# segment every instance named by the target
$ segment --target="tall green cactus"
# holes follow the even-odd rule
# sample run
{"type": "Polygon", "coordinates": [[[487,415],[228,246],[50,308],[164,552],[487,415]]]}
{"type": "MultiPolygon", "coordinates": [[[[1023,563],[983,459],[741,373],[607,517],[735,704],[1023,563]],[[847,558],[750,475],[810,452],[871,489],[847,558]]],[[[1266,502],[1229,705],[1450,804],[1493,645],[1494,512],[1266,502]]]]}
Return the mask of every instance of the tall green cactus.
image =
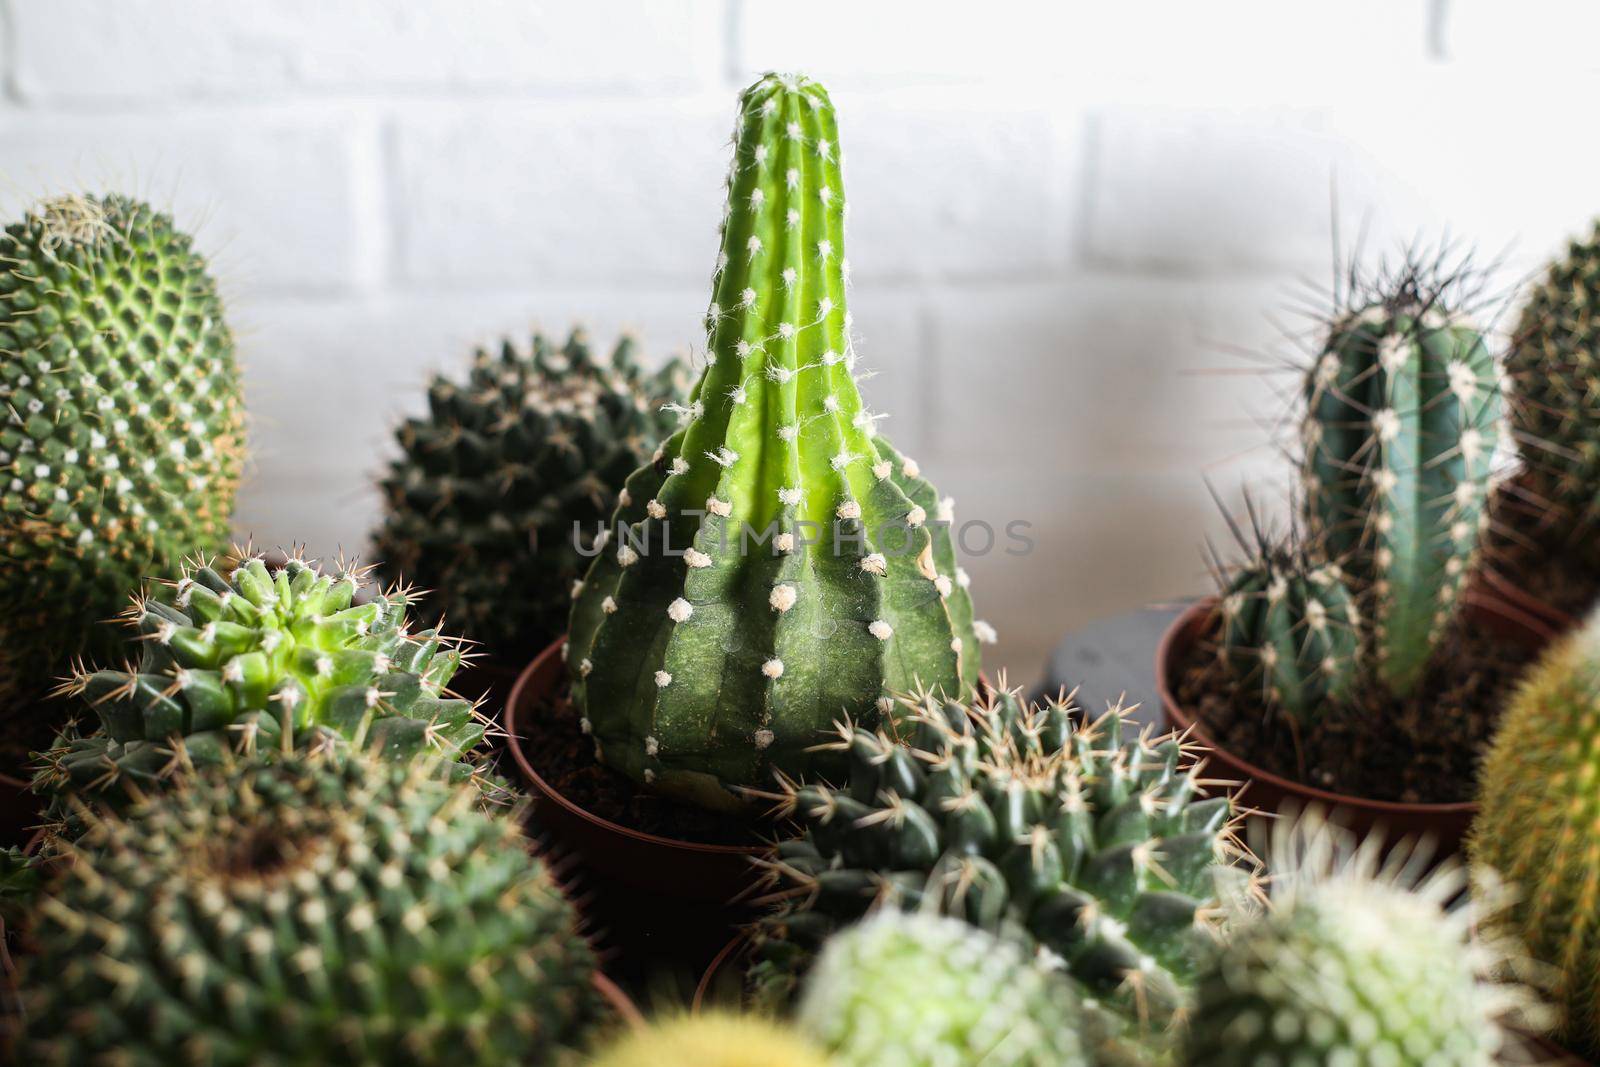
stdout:
{"type": "Polygon", "coordinates": [[[573,609],[568,650],[574,697],[603,762],[637,780],[707,807],[734,805],[728,786],[770,784],[772,767],[803,773],[818,758],[810,751],[843,713],[871,722],[892,706],[889,693],[921,683],[955,694],[969,691],[979,668],[976,628],[946,525],[948,508],[908,461],[876,436],[856,386],[845,289],[844,202],[838,134],[832,105],[823,87],[804,78],[766,75],[742,95],[723,237],[708,317],[708,364],[684,414],[685,424],[623,489],[613,539],[592,566],[573,609]]]}
{"type": "Polygon", "coordinates": [[[1420,683],[1434,647],[1455,618],[1463,586],[1478,553],[1480,533],[1486,527],[1491,461],[1500,438],[1503,403],[1497,363],[1480,331],[1447,307],[1446,298],[1456,279],[1437,280],[1410,263],[1398,277],[1380,280],[1370,301],[1332,325],[1322,352],[1305,380],[1305,486],[1308,515],[1330,558],[1341,561],[1359,585],[1378,677],[1395,695],[1409,695],[1420,683]]]}

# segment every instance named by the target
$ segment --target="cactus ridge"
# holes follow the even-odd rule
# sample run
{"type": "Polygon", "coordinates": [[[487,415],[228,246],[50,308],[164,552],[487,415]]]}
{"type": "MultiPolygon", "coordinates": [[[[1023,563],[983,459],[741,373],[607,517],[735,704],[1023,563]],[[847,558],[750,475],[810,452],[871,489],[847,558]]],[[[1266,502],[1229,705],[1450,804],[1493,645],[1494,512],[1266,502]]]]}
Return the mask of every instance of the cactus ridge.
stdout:
{"type": "Polygon", "coordinates": [[[1399,270],[1352,288],[1350,310],[1330,324],[1325,344],[1305,380],[1304,487],[1308,525],[1330,559],[1339,562],[1357,585],[1377,675],[1395,695],[1408,696],[1421,681],[1434,648],[1457,618],[1461,592],[1478,556],[1481,534],[1487,528],[1492,459],[1501,437],[1504,406],[1499,368],[1485,336],[1461,308],[1482,281],[1470,267],[1447,268],[1412,255],[1399,270]]]}
{"type": "Polygon", "coordinates": [[[431,618],[449,618],[468,638],[504,655],[535,652],[563,632],[571,605],[571,590],[589,564],[573,538],[592,538],[609,517],[615,495],[631,472],[646,462],[677,421],[662,405],[682,399],[688,387],[686,367],[676,359],[651,375],[639,367],[632,338],[622,337],[607,361],[592,354],[585,333],[576,329],[562,346],[536,333],[526,351],[505,340],[498,353],[478,349],[465,380],[436,376],[428,388],[428,415],[406,420],[395,433],[401,452],[382,483],[387,509],[375,539],[382,578],[435,590],[428,606],[431,618]]]}
{"type": "Polygon", "coordinates": [[[682,415],[684,422],[653,461],[631,475],[620,495],[612,539],[592,566],[574,603],[568,652],[575,701],[604,763],[658,789],[713,808],[736,804],[728,787],[769,785],[772,768],[805,774],[817,759],[812,750],[842,712],[864,719],[892,708],[891,692],[926,683],[954,694],[968,692],[978,676],[978,638],[993,631],[975,622],[947,527],[953,506],[921,478],[918,467],[878,437],[857,389],[845,289],[844,202],[837,123],[825,89],[804,78],[768,75],[742,95],[721,248],[708,315],[707,364],[682,415]]]}
{"type": "Polygon", "coordinates": [[[1600,836],[1594,832],[1600,821],[1600,630],[1600,614],[1595,614],[1578,630],[1555,644],[1525,677],[1507,709],[1483,764],[1478,796],[1481,809],[1468,843],[1472,861],[1496,871],[1516,892],[1516,902],[1508,913],[1509,925],[1537,959],[1557,969],[1553,994],[1564,1013],[1562,1029],[1569,1042],[1593,1054],[1600,1053],[1600,836]]]}
{"type": "Polygon", "coordinates": [[[27,1014],[19,1063],[209,1064],[218,1067],[323,1063],[494,1065],[556,1062],[560,1050],[580,1043],[603,1011],[592,984],[597,959],[578,929],[578,915],[511,818],[488,815],[474,786],[448,783],[424,765],[301,753],[269,763],[227,761],[131,805],[121,815],[93,814],[85,834],[69,847],[27,926],[36,951],[23,960],[20,987],[27,1014]]]}
{"type": "Polygon", "coordinates": [[[1227,798],[1200,799],[1199,769],[1178,737],[1130,731],[1119,708],[1084,726],[1065,700],[1027,707],[1012,690],[969,705],[922,696],[905,699],[894,733],[844,724],[834,747],[848,762],[848,787],[791,783],[782,812],[803,827],[802,837],[777,845],[768,864],[772,914],[758,928],[757,992],[766,1000],[784,999],[824,936],[882,903],[912,908],[929,900],[985,929],[1007,922],[1025,930],[1079,981],[1141,1027],[1160,1033],[1183,1011],[1194,966],[1229,896],[1247,890],[1252,874],[1227,798]]]}
{"type": "Polygon", "coordinates": [[[245,549],[242,558],[227,576],[207,565],[194,566],[154,596],[137,596],[124,616],[139,662],[120,669],[81,669],[63,688],[64,694],[80,697],[101,728],[85,737],[69,730],[46,755],[34,788],[55,797],[77,793],[115,804],[123,795],[158,786],[184,766],[216,764],[237,754],[360,747],[400,762],[424,757],[454,763],[464,776],[487,723],[469,701],[453,698],[446,686],[463,658],[456,642],[431,630],[412,631],[406,617],[409,593],[397,589],[355,602],[363,571],[341,568],[327,575],[300,558],[291,558],[275,571],[245,549]]]}
{"type": "Polygon", "coordinates": [[[14,703],[39,695],[74,655],[106,653],[116,638],[102,626],[146,576],[169,574],[186,556],[225,548],[244,455],[244,410],[232,335],[206,262],[168,216],[125,196],[72,195],[43,201],[0,233],[0,396],[6,412],[0,430],[0,608],[5,638],[0,644],[0,697],[14,703]]]}

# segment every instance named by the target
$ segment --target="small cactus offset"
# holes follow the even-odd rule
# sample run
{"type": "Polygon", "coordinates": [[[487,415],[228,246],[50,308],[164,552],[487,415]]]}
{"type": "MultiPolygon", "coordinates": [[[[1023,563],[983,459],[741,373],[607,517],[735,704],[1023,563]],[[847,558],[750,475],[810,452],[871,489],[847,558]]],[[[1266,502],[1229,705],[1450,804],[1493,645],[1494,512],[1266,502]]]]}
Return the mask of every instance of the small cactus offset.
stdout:
{"type": "Polygon", "coordinates": [[[129,807],[122,816],[97,815],[54,876],[25,927],[36,950],[25,959],[19,985],[27,1019],[19,1063],[207,1064],[216,1067],[322,1063],[445,1065],[553,1064],[564,1048],[581,1044],[603,1011],[592,983],[597,960],[578,930],[578,916],[511,819],[482,812],[470,785],[449,785],[422,764],[399,765],[364,757],[290,755],[269,764],[252,761],[213,768],[129,807]]]}
{"type": "Polygon", "coordinates": [[[880,437],[856,387],[845,292],[844,201],[835,113],[823,87],[805,78],[767,75],[743,94],[708,332],[708,362],[678,430],[654,461],[632,475],[621,493],[613,537],[586,577],[573,611],[568,652],[575,702],[603,763],[659,790],[710,808],[740,804],[730,787],[771,785],[773,767],[794,775],[813,771],[813,748],[842,713],[870,722],[893,705],[889,693],[921,683],[955,694],[969,692],[978,675],[978,634],[949,534],[950,506],[880,437]]]}
{"type": "Polygon", "coordinates": [[[1515,903],[1507,915],[1510,926],[1536,959],[1557,969],[1554,996],[1565,1012],[1562,1028],[1567,1041],[1591,1054],[1600,1054],[1600,837],[1594,828],[1600,824],[1600,614],[1595,614],[1579,629],[1552,647],[1524,680],[1503,717],[1482,768],[1479,792],[1480,813],[1468,842],[1473,862],[1493,870],[1512,887],[1515,903]]]}
{"type": "Polygon", "coordinates": [[[804,829],[801,838],[777,845],[770,862],[774,913],[761,922],[754,982],[760,1000],[785,1000],[823,938],[881,902],[910,908],[930,899],[984,929],[1008,923],[1025,929],[1094,995],[1156,1038],[1183,1012],[1194,967],[1213,935],[1220,904],[1248,887],[1250,876],[1227,798],[1200,799],[1196,766],[1177,738],[1134,734],[1116,710],[1091,725],[1079,725],[1065,702],[1027,708],[1013,691],[973,705],[932,699],[907,700],[897,721],[898,734],[844,726],[834,749],[847,761],[849,786],[795,785],[784,811],[804,829]]]}
{"type": "Polygon", "coordinates": [[[1551,263],[1543,280],[1532,289],[1515,332],[1507,361],[1511,390],[1510,413],[1519,449],[1528,466],[1534,491],[1568,514],[1576,528],[1584,531],[1600,521],[1600,225],[1588,239],[1572,241],[1566,256],[1551,263]]]}
{"type": "Polygon", "coordinates": [[[1233,1067],[1240,1064],[1347,1064],[1353,1067],[1412,1064],[1434,1067],[1494,1067],[1513,1042],[1502,1024],[1514,1018],[1531,1025],[1539,1012],[1521,985],[1509,979],[1519,958],[1504,942],[1479,936],[1474,925],[1486,915],[1483,886],[1475,904],[1457,904],[1468,882],[1459,867],[1449,863],[1419,878],[1429,858],[1403,848],[1380,864],[1377,838],[1336,859],[1322,833],[1303,824],[1277,836],[1281,843],[1297,833],[1309,847],[1304,858],[1292,862],[1290,848],[1274,846],[1274,864],[1301,862],[1309,867],[1274,871],[1271,911],[1248,922],[1240,922],[1200,976],[1186,1040],[1187,1067],[1233,1067]]]}
{"type": "Polygon", "coordinates": [[[797,1013],[798,1027],[827,1046],[837,1067],[941,1067],[948,1064],[982,1064],[986,1067],[1091,1067],[1094,1063],[1073,983],[1036,963],[1026,948],[951,917],[883,910],[829,939],[806,980],[797,1013]]]}
{"type": "Polygon", "coordinates": [[[709,1010],[653,1022],[646,1027],[634,1028],[586,1062],[586,1067],[839,1067],[803,1033],[779,1021],[755,1015],[737,1015],[721,1011],[709,1010]]]}
{"type": "Polygon", "coordinates": [[[1302,427],[1306,452],[1304,475],[1308,524],[1331,560],[1341,562],[1357,586],[1377,677],[1394,695],[1407,696],[1420,684],[1433,649],[1456,619],[1464,583],[1478,556],[1480,535],[1487,525],[1491,462],[1500,439],[1503,410],[1499,369],[1482,332],[1450,305],[1463,275],[1439,278],[1410,261],[1397,276],[1377,279],[1366,299],[1334,323],[1305,383],[1307,410],[1302,427]]]}
{"type": "Polygon", "coordinates": [[[428,754],[456,764],[462,774],[485,731],[484,721],[470,702],[452,698],[445,687],[462,659],[452,640],[429,630],[411,631],[406,592],[392,591],[355,604],[360,571],[324,575],[301,559],[290,559],[274,573],[259,557],[247,556],[226,576],[206,565],[190,569],[160,597],[138,597],[125,615],[139,659],[136,668],[83,670],[64,688],[84,701],[101,728],[88,736],[64,736],[47,755],[34,788],[49,795],[73,794],[110,802],[159,784],[184,764],[215,764],[235,753],[357,747],[400,762],[428,754]]]}
{"type": "Polygon", "coordinates": [[[101,623],[114,614],[145,577],[170,572],[184,557],[225,548],[244,454],[244,415],[233,341],[208,264],[168,216],[127,197],[75,195],[43,201],[0,233],[0,395],[6,413],[0,431],[0,555],[7,561],[0,579],[0,696],[9,704],[41,694],[75,654],[102,655],[116,640],[101,623]]]}
{"type": "Polygon", "coordinates": [[[479,349],[464,382],[436,376],[428,390],[429,414],[405,421],[396,434],[402,453],[382,483],[387,511],[375,538],[382,578],[429,590],[429,618],[443,618],[495,654],[528,658],[562,633],[571,607],[571,590],[590,562],[579,550],[602,528],[626,477],[644,463],[677,422],[662,406],[682,399],[688,385],[684,366],[677,360],[649,375],[637,363],[631,338],[621,340],[608,360],[595,358],[582,331],[574,331],[562,347],[537,334],[526,351],[506,340],[497,354],[479,349]]]}

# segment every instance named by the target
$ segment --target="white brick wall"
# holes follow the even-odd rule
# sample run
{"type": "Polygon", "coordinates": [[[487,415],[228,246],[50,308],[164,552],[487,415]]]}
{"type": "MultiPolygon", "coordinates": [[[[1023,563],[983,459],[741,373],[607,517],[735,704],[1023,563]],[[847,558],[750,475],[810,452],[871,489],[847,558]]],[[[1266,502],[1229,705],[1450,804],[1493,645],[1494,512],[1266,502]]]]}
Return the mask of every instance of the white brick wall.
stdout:
{"type": "Polygon", "coordinates": [[[1347,241],[1365,221],[1374,247],[1444,226],[1494,252],[1514,241],[1507,277],[1536,264],[1600,209],[1600,143],[1588,133],[1600,68],[1592,43],[1600,17],[1583,0],[1306,0],[1131,0],[1118,4],[901,0],[640,0],[573,4],[499,0],[298,0],[221,5],[201,0],[0,0],[0,202],[8,214],[35,195],[72,185],[129,187],[171,207],[214,255],[241,333],[257,448],[238,528],[262,542],[307,541],[319,553],[363,548],[392,420],[417,405],[426,371],[460,364],[473,344],[538,323],[555,334],[582,319],[601,342],[632,325],[656,355],[699,343],[735,91],[763,68],[804,68],[826,79],[840,107],[852,209],[853,304],[871,403],[891,416],[883,427],[957,498],[962,518],[1031,521],[1035,553],[971,560],[981,610],[1003,634],[995,663],[1027,681],[1059,633],[1094,617],[1204,588],[1199,540],[1219,530],[1201,475],[1227,489],[1277,473],[1266,427],[1291,379],[1244,376],[1238,349],[1269,349],[1294,282],[1326,279],[1334,189],[1347,241]]]}

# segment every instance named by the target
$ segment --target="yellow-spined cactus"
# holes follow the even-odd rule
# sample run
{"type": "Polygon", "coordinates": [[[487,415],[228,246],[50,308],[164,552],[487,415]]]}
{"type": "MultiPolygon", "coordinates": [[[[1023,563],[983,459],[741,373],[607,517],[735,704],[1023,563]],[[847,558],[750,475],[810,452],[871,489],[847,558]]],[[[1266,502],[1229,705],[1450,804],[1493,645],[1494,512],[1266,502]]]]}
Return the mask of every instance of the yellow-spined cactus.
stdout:
{"type": "Polygon", "coordinates": [[[724,1012],[675,1016],[625,1034],[589,1062],[588,1067],[829,1067],[829,1059],[799,1034],[777,1022],[759,1015],[740,1015],[724,1012]]]}

